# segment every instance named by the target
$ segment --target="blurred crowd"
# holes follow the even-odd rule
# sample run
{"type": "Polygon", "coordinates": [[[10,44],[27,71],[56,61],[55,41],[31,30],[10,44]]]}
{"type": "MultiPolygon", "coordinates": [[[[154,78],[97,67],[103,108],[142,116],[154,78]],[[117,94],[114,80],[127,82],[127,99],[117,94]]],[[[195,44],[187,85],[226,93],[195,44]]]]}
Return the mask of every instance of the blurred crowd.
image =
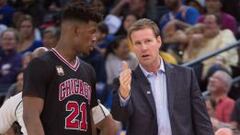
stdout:
{"type": "MultiPolygon", "coordinates": [[[[112,87],[113,79],[119,76],[121,69],[122,60],[126,61],[132,70],[138,65],[138,61],[134,53],[131,52],[131,46],[128,41],[127,32],[130,25],[140,18],[148,18],[154,20],[158,25],[161,31],[161,36],[163,45],[159,53],[165,61],[174,64],[181,64],[186,63],[233,44],[240,38],[240,0],[234,0],[229,1],[225,0],[84,0],[87,2],[92,2],[100,7],[104,13],[104,18],[102,22],[98,24],[96,33],[97,37],[96,46],[89,56],[78,55],[84,60],[93,66],[97,75],[97,96],[105,106],[111,109],[112,91],[112,87]]],[[[69,0],[0,0],[0,90],[1,102],[13,95],[23,90],[23,71],[34,57],[32,53],[35,49],[40,47],[53,48],[56,44],[59,38],[59,31],[61,11],[69,0]]],[[[195,65],[194,68],[198,78],[214,128],[216,131],[216,135],[229,135],[240,134],[240,103],[240,89],[239,82],[232,83],[233,78],[240,76],[240,52],[238,48],[234,48],[195,65]]]]}

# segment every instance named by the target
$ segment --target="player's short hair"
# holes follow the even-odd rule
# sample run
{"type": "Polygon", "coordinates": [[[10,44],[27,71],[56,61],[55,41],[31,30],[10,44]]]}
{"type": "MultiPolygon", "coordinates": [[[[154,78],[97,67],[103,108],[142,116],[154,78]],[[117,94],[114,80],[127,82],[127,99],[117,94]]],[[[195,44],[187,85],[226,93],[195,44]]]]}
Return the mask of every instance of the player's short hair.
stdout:
{"type": "Polygon", "coordinates": [[[136,31],[143,29],[148,28],[152,29],[156,37],[160,36],[160,31],[156,23],[153,21],[149,19],[145,18],[141,19],[140,19],[133,23],[128,30],[128,38],[131,42],[132,41],[131,38],[131,34],[136,31]]]}
{"type": "Polygon", "coordinates": [[[100,32],[105,34],[109,34],[109,30],[107,25],[103,22],[100,22],[97,27],[100,32]]]}
{"type": "Polygon", "coordinates": [[[63,10],[62,13],[61,20],[63,21],[67,20],[71,20],[85,22],[93,21],[96,22],[100,22],[102,19],[102,14],[100,10],[98,5],[93,4],[92,2],[88,2],[85,0],[71,0],[66,6],[63,10]]]}

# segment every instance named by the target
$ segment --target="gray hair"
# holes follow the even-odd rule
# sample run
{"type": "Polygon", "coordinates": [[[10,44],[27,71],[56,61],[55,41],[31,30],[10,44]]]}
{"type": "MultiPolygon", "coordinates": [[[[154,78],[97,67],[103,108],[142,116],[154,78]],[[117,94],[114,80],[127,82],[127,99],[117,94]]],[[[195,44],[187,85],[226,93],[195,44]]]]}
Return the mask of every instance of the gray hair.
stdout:
{"type": "Polygon", "coordinates": [[[52,33],[54,36],[55,37],[58,39],[59,39],[60,33],[59,29],[55,27],[51,26],[53,27],[50,27],[46,28],[43,32],[43,34],[50,33],[52,33]]]}
{"type": "Polygon", "coordinates": [[[233,80],[231,76],[227,73],[224,71],[218,70],[220,71],[216,71],[215,73],[219,73],[221,76],[223,82],[225,83],[227,91],[225,92],[229,92],[230,89],[232,84],[232,80],[233,80]]]}

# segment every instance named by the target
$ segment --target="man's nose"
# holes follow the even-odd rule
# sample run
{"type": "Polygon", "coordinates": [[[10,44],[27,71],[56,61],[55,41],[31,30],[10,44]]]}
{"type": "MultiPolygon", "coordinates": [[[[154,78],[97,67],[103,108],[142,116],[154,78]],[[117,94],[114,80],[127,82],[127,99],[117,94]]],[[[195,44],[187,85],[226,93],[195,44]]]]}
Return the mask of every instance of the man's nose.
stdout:
{"type": "Polygon", "coordinates": [[[96,41],[97,39],[97,35],[95,34],[93,34],[92,39],[92,41],[96,41]]]}
{"type": "Polygon", "coordinates": [[[147,45],[144,43],[142,43],[142,48],[141,46],[142,50],[146,50],[147,49],[147,45]]]}

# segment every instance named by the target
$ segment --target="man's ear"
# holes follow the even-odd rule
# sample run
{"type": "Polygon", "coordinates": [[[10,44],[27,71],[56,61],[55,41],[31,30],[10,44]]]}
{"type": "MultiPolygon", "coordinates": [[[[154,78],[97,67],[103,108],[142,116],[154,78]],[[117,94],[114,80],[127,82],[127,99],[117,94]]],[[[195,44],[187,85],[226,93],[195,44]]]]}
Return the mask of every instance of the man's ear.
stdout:
{"type": "Polygon", "coordinates": [[[74,35],[76,36],[80,36],[82,33],[82,27],[81,26],[83,25],[78,25],[80,24],[76,22],[71,24],[73,25],[71,27],[73,28],[71,28],[73,32],[74,35]]]}
{"type": "Polygon", "coordinates": [[[162,41],[160,36],[157,36],[157,41],[159,45],[159,47],[160,49],[162,45],[162,41]]]}
{"type": "Polygon", "coordinates": [[[77,37],[78,36],[81,34],[81,28],[79,26],[75,25],[74,24],[73,30],[74,28],[74,33],[77,37]]]}

